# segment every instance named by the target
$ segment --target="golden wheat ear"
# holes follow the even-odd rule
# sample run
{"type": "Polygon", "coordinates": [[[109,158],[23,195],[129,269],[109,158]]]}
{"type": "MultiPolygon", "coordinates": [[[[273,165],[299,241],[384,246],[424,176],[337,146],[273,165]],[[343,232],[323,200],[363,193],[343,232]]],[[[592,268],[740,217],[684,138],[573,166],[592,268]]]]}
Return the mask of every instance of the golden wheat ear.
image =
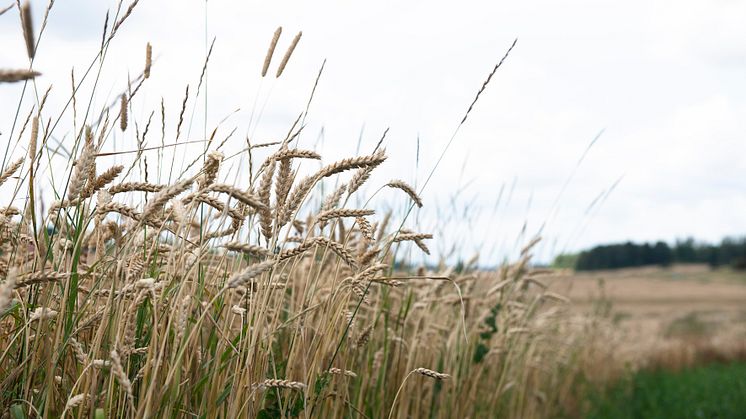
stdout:
{"type": "Polygon", "coordinates": [[[291,43],[279,66],[276,74],[276,78],[279,78],[282,74],[290,58],[300,39],[302,35],[302,32],[299,32],[295,37],[291,43]]]}
{"type": "Polygon", "coordinates": [[[128,114],[127,110],[128,102],[126,95],[122,94],[120,102],[120,127],[123,132],[126,131],[128,124],[128,114]]]}
{"type": "Polygon", "coordinates": [[[262,70],[261,76],[265,77],[269,67],[277,44],[280,36],[282,32],[282,27],[280,26],[275,31],[269,47],[265,58],[262,70]]]}

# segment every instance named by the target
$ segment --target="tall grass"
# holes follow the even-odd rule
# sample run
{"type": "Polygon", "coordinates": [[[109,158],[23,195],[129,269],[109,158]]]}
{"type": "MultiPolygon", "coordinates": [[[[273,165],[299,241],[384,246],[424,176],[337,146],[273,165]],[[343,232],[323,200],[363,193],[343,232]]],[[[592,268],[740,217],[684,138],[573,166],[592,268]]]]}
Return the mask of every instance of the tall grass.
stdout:
{"type": "MultiPolygon", "coordinates": [[[[447,266],[415,266],[408,256],[414,248],[429,254],[430,232],[413,231],[408,214],[400,219],[376,212],[375,196],[357,197],[373,171],[385,167],[386,149],[329,163],[301,178],[301,160],[321,160],[321,150],[306,150],[296,146],[303,124],[290,126],[286,137],[274,143],[249,145],[240,155],[250,168],[249,182],[227,182],[220,140],[170,182],[154,183],[148,179],[171,179],[174,162],[161,162],[159,177],[145,159],[144,139],[150,125],[129,112],[157,68],[148,43],[144,74],[124,86],[116,104],[87,114],[84,127],[65,128],[58,123],[68,109],[45,109],[46,96],[27,110],[29,119],[14,126],[20,147],[8,147],[0,181],[4,191],[0,207],[0,407],[17,417],[91,416],[96,417],[426,417],[441,418],[486,416],[545,417],[566,401],[589,324],[568,314],[565,298],[546,291],[541,272],[530,267],[532,240],[516,263],[491,272],[479,270],[476,259],[457,270],[447,266]],[[103,151],[115,129],[135,137],[139,146],[123,165],[101,166],[103,151]],[[42,164],[60,161],[49,143],[52,136],[65,139],[71,155],[64,163],[65,175],[47,179],[36,177],[42,164]],[[269,156],[255,162],[256,150],[269,148],[269,156]],[[319,185],[342,185],[321,195],[319,185]],[[27,149],[11,157],[10,150],[27,149]]],[[[137,1],[114,11],[98,55],[88,68],[105,59],[109,44],[136,7],[137,1]]],[[[3,81],[33,84],[33,45],[31,21],[23,19],[30,65],[26,70],[0,71],[3,81]]],[[[412,209],[426,204],[407,182],[394,180],[384,185],[398,190],[412,209]]],[[[300,37],[298,33],[275,74],[280,77],[300,37]]],[[[266,75],[281,30],[277,31],[261,74],[266,75]]],[[[88,106],[73,94],[69,99],[73,111],[88,106]]],[[[175,122],[178,139],[186,116],[183,108],[175,122]]],[[[496,65],[474,99],[475,104],[500,64],[496,65]]],[[[95,81],[84,76],[76,86],[95,81]]]]}

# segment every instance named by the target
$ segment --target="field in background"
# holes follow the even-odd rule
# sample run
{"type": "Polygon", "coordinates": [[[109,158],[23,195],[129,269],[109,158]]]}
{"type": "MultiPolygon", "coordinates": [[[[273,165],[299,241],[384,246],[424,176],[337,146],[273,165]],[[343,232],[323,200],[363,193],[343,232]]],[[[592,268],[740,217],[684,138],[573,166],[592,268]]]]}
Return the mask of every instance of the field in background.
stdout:
{"type": "Polygon", "coordinates": [[[607,319],[608,323],[603,326],[605,333],[597,339],[598,348],[606,348],[591,356],[585,367],[585,377],[594,384],[585,388],[578,402],[590,418],[671,417],[740,417],[735,413],[743,411],[742,395],[744,381],[741,376],[746,358],[743,342],[746,338],[746,274],[728,269],[711,270],[707,265],[675,265],[669,268],[651,267],[589,272],[556,271],[549,283],[549,289],[570,297],[572,310],[580,317],[588,316],[607,319]]]}
{"type": "Polygon", "coordinates": [[[670,268],[653,267],[591,272],[575,272],[563,271],[551,281],[551,289],[570,298],[576,311],[585,312],[598,309],[599,299],[609,304],[611,321],[625,334],[625,344],[618,350],[625,355],[637,357],[648,351],[654,351],[677,344],[698,345],[706,344],[731,345],[746,337],[746,274],[726,269],[711,270],[706,265],[676,265],[670,268]]]}

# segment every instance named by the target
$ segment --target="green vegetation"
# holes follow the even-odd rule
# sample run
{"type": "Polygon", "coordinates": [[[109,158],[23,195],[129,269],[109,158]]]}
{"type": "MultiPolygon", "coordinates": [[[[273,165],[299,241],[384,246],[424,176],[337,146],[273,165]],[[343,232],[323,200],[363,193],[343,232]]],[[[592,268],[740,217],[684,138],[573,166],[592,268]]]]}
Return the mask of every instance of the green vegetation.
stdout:
{"type": "Polygon", "coordinates": [[[618,384],[605,393],[595,393],[590,396],[591,407],[586,417],[595,419],[658,418],[674,419],[679,418],[743,418],[746,413],[746,362],[732,364],[717,364],[694,368],[678,372],[662,371],[642,371],[618,384]]]}
{"type": "Polygon", "coordinates": [[[746,238],[726,238],[718,245],[713,245],[698,243],[691,239],[678,241],[671,247],[666,242],[647,243],[639,244],[631,242],[598,246],[577,254],[564,254],[557,256],[553,263],[554,267],[563,268],[572,267],[579,271],[623,268],[655,265],[668,266],[674,263],[694,263],[707,264],[712,267],[730,266],[736,269],[746,269],[746,238]]]}

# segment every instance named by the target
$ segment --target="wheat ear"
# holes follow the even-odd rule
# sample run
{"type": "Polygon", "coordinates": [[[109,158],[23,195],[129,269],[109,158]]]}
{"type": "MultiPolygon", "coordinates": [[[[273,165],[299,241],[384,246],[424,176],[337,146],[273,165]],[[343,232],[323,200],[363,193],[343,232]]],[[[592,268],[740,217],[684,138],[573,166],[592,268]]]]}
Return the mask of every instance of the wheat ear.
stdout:
{"type": "Polygon", "coordinates": [[[146,56],[145,67],[143,72],[143,76],[146,80],[150,77],[151,68],[152,64],[152,47],[150,43],[148,42],[146,46],[146,56]]]}
{"type": "Polygon", "coordinates": [[[120,127],[123,132],[126,131],[128,124],[127,101],[128,103],[127,98],[125,94],[122,94],[120,102],[120,127]]]}
{"type": "Polygon", "coordinates": [[[265,58],[262,70],[261,77],[265,77],[271,62],[276,46],[282,31],[282,27],[280,26],[275,31],[265,58]]]}
{"type": "Polygon", "coordinates": [[[40,72],[22,69],[18,70],[0,69],[0,83],[10,83],[28,80],[30,80],[42,74],[40,72]]]}
{"type": "Polygon", "coordinates": [[[421,208],[423,204],[421,199],[413,188],[405,182],[401,180],[393,180],[384,186],[402,190],[414,201],[417,206],[421,208]]]}
{"type": "Polygon", "coordinates": [[[31,13],[30,1],[28,0],[21,6],[21,14],[23,33],[24,38],[26,45],[28,57],[33,59],[35,55],[35,42],[33,29],[33,25],[31,13]]]}
{"type": "Polygon", "coordinates": [[[279,78],[282,74],[290,58],[300,39],[302,35],[302,32],[299,32],[295,37],[291,43],[282,60],[279,66],[276,74],[276,78],[279,78]]]}

